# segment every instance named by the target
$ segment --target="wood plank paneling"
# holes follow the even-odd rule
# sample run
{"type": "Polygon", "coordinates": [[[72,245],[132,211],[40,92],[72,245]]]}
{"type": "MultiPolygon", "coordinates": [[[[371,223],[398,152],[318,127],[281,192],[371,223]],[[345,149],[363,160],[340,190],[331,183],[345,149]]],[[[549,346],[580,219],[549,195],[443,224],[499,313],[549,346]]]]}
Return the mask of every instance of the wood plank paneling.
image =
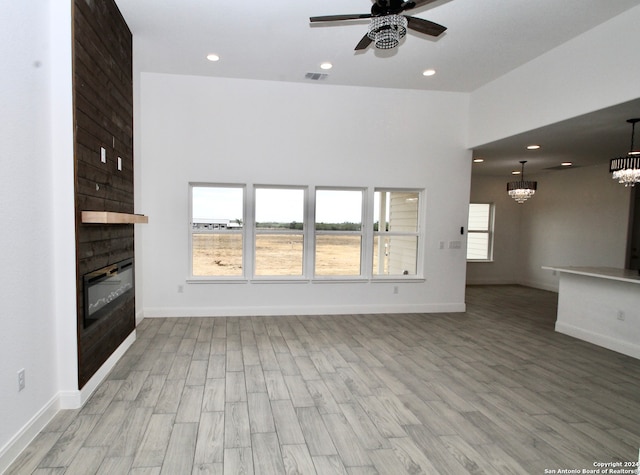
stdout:
{"type": "Polygon", "coordinates": [[[107,316],[85,329],[83,322],[84,306],[83,275],[105,266],[134,257],[134,225],[107,225],[82,223],[81,214],[83,210],[134,213],[133,178],[133,104],[132,81],[132,34],[113,0],[75,0],[73,14],[74,141],[75,157],[76,253],[77,282],[79,387],[83,387],[112,353],[135,328],[135,304],[133,296],[123,301],[107,316]],[[100,148],[106,149],[107,163],[101,163],[100,148]],[[117,157],[122,159],[122,169],[118,170],[117,157]]]}

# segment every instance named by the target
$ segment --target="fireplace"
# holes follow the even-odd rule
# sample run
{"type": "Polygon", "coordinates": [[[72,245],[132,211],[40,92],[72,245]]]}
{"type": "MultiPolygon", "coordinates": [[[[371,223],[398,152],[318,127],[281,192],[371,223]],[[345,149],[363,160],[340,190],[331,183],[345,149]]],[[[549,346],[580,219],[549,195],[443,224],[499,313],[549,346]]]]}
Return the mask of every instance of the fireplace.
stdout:
{"type": "Polygon", "coordinates": [[[133,259],[127,259],[120,262],[98,269],[83,276],[84,290],[84,327],[86,328],[100,319],[106,316],[128,298],[133,295],[134,289],[134,272],[133,259]]]}

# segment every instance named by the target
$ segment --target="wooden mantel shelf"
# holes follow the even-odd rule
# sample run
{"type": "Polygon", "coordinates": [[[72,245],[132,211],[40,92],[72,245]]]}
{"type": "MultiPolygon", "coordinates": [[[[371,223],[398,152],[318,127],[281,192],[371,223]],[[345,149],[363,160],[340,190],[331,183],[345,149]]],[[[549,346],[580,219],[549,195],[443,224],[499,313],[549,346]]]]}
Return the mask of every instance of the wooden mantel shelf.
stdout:
{"type": "Polygon", "coordinates": [[[148,216],[137,214],[132,214],[115,212],[99,211],[82,211],[82,223],[95,224],[129,224],[148,223],[148,216]]]}

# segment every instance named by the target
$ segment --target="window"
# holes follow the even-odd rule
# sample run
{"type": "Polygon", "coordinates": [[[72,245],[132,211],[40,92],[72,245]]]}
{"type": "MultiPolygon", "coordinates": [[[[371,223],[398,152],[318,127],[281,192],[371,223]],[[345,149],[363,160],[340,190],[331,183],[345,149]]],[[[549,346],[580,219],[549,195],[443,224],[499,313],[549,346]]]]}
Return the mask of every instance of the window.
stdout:
{"type": "Polygon", "coordinates": [[[488,261],[492,260],[493,239],[493,205],[488,203],[471,203],[469,206],[469,211],[467,249],[467,260],[474,261],[488,261]]]}
{"type": "Polygon", "coordinates": [[[243,275],[243,242],[244,188],[239,186],[191,185],[191,206],[192,210],[190,223],[191,241],[191,267],[193,276],[217,276],[238,277],[243,275]]]}
{"type": "Polygon", "coordinates": [[[315,276],[358,276],[362,275],[361,264],[363,231],[362,226],[363,200],[363,190],[327,189],[317,189],[315,199],[315,276]]]}
{"type": "Polygon", "coordinates": [[[255,191],[255,254],[254,275],[259,276],[304,276],[304,229],[305,189],[299,188],[257,187],[255,191]]]}
{"type": "Polygon", "coordinates": [[[413,190],[260,185],[191,183],[189,187],[190,201],[189,243],[190,275],[194,280],[240,280],[269,281],[285,280],[388,279],[414,278],[422,274],[423,225],[421,216],[423,190],[413,190]]]}
{"type": "Polygon", "coordinates": [[[373,253],[373,276],[382,276],[417,275],[419,236],[419,217],[420,195],[419,191],[396,191],[376,190],[374,194],[373,253]]]}

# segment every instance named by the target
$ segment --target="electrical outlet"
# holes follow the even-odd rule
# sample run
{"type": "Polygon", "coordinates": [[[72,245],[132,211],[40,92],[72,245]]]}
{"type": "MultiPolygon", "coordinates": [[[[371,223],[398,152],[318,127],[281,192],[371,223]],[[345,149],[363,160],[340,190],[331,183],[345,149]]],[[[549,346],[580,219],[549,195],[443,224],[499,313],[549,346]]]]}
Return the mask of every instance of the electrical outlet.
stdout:
{"type": "Polygon", "coordinates": [[[399,288],[398,286],[394,286],[393,289],[393,294],[399,294],[399,288]]]}
{"type": "Polygon", "coordinates": [[[26,385],[25,374],[25,369],[20,369],[17,374],[18,374],[18,391],[20,391],[24,390],[26,385]]]}
{"type": "Polygon", "coordinates": [[[178,293],[182,293],[184,292],[184,288],[183,285],[178,285],[177,293],[178,291],[178,293]]]}
{"type": "Polygon", "coordinates": [[[617,319],[621,321],[624,321],[626,317],[624,311],[619,310],[617,313],[617,319]]]}

